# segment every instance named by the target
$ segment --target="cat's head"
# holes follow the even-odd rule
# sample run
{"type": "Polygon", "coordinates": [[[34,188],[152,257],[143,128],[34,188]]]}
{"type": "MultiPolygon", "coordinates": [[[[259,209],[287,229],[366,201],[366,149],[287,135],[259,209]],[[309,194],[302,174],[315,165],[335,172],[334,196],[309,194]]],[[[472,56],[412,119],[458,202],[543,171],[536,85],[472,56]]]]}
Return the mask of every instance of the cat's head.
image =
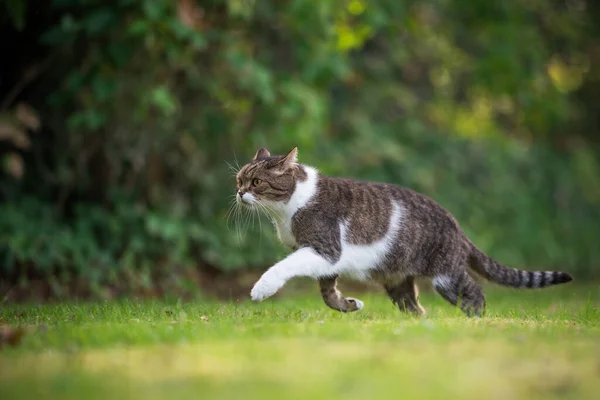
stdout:
{"type": "Polygon", "coordinates": [[[263,148],[259,149],[252,160],[241,168],[236,176],[237,186],[236,201],[240,204],[252,206],[256,203],[271,203],[286,202],[292,195],[296,186],[297,180],[302,180],[306,177],[304,172],[297,162],[297,148],[295,147],[285,155],[279,156],[272,156],[268,150],[263,148]]]}

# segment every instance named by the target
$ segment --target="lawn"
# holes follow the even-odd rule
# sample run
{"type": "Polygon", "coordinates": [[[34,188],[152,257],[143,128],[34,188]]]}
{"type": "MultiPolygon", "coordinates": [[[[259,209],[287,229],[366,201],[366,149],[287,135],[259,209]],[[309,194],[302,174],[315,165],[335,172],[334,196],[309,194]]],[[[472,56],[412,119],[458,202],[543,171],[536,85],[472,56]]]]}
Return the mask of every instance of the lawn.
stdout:
{"type": "Polygon", "coordinates": [[[488,311],[483,319],[468,319],[433,293],[423,293],[421,299],[429,314],[424,318],[408,317],[395,310],[389,301],[377,292],[357,296],[365,302],[365,308],[357,313],[343,314],[328,309],[321,301],[317,291],[298,295],[289,293],[262,303],[198,301],[188,303],[152,301],[135,302],[73,303],[33,306],[3,304],[0,310],[3,324],[27,326],[29,331],[20,344],[0,350],[0,399],[59,398],[63,399],[130,398],[153,399],[331,399],[333,395],[345,399],[533,399],[596,399],[600,390],[600,285],[577,286],[572,284],[538,291],[519,291],[487,286],[488,311]]]}

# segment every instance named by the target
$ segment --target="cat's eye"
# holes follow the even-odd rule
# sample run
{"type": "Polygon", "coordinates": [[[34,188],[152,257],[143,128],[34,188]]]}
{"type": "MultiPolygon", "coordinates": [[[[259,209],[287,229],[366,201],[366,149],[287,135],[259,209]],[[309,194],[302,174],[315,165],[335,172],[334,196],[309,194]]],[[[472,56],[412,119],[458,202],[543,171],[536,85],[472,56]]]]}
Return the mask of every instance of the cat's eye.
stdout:
{"type": "Polygon", "coordinates": [[[260,184],[262,181],[260,179],[256,178],[255,177],[252,181],[252,185],[255,186],[261,185],[260,184]]]}

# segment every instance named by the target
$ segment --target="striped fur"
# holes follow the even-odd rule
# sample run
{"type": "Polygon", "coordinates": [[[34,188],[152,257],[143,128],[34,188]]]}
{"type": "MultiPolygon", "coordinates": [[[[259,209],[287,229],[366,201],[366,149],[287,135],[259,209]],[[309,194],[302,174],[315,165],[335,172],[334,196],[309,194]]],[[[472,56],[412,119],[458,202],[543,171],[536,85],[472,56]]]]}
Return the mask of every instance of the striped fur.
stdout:
{"type": "Polygon", "coordinates": [[[494,260],[490,257],[472,245],[472,250],[469,259],[469,265],[472,269],[485,278],[501,285],[517,288],[542,288],[553,285],[570,282],[572,278],[568,273],[556,271],[525,271],[507,267],[494,260]]]}
{"type": "Polygon", "coordinates": [[[250,293],[252,300],[261,301],[275,294],[291,278],[304,276],[318,280],[323,300],[330,308],[343,312],[358,311],[364,306],[360,300],[344,297],[335,284],[338,276],[344,275],[380,284],[401,311],[419,315],[425,314],[424,308],[420,306],[416,278],[430,278],[435,289],[447,302],[460,307],[468,316],[480,316],[484,314],[486,302],[483,290],[470,273],[469,268],[488,280],[499,284],[516,288],[541,288],[571,281],[571,275],[562,272],[523,271],[504,266],[483,253],[470,241],[455,218],[439,204],[427,197],[408,188],[387,183],[369,182],[325,176],[312,167],[297,163],[297,148],[282,156],[271,156],[267,150],[261,148],[250,163],[241,168],[236,177],[238,192],[236,198],[239,204],[255,210],[261,208],[268,212],[276,228],[279,239],[294,252],[267,270],[256,283],[250,293]]]}

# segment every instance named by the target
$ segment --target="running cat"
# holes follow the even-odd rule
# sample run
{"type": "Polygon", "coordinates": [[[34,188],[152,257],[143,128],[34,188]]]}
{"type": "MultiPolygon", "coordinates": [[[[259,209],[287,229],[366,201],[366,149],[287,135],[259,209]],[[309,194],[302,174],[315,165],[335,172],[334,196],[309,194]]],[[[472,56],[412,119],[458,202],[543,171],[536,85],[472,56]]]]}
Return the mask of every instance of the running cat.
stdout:
{"type": "Polygon", "coordinates": [[[273,295],[290,279],[299,276],[311,277],[318,280],[322,296],[327,306],[342,312],[356,311],[364,306],[358,299],[344,297],[336,287],[336,278],[342,274],[365,280],[370,279],[382,285],[393,302],[403,311],[424,315],[425,311],[420,304],[415,277],[431,278],[434,289],[451,304],[459,306],[467,316],[481,316],[485,309],[485,299],[482,289],[468,273],[468,267],[490,281],[516,288],[539,288],[571,281],[573,277],[563,272],[529,272],[505,267],[480,251],[467,237],[451,214],[431,199],[410,189],[390,184],[358,181],[324,176],[312,167],[297,162],[297,147],[284,156],[272,156],[266,148],[258,150],[251,162],[243,166],[237,174],[237,191],[236,200],[241,206],[266,209],[275,226],[279,240],[294,251],[266,271],[251,290],[251,298],[258,302],[273,295]]]}

